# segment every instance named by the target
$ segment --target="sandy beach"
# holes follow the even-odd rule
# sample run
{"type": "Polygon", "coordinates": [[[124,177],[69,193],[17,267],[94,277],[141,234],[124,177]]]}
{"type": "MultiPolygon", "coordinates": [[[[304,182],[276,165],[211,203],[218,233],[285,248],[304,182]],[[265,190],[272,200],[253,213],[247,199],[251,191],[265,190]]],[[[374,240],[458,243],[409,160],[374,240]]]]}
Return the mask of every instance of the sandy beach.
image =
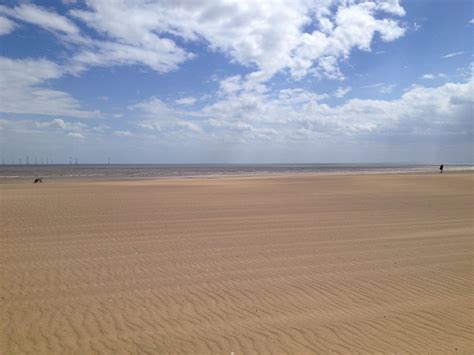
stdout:
{"type": "Polygon", "coordinates": [[[474,353],[473,241],[474,173],[457,172],[442,174],[318,175],[119,181],[46,182],[42,184],[16,183],[0,185],[1,232],[0,257],[1,272],[0,292],[1,354],[170,353],[248,353],[411,352],[474,353]]]}

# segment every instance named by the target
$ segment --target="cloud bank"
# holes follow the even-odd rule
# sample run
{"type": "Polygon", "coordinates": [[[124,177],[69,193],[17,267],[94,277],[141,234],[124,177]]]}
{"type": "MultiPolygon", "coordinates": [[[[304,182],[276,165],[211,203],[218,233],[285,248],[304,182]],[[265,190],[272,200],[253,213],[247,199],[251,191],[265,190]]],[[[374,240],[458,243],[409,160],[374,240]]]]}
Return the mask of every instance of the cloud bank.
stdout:
{"type": "MultiPolygon", "coordinates": [[[[386,78],[354,86],[344,71],[356,51],[371,52],[375,42],[384,44],[398,40],[407,35],[409,26],[404,22],[405,10],[397,0],[338,1],[332,0],[276,0],[272,1],[236,0],[153,1],[139,0],[87,0],[83,3],[68,0],[65,12],[25,2],[10,6],[0,5],[0,35],[12,36],[25,26],[34,26],[56,39],[67,49],[61,58],[19,58],[0,56],[1,75],[0,88],[0,131],[26,134],[51,133],[82,144],[93,140],[157,140],[169,142],[198,142],[204,146],[209,142],[236,142],[240,144],[269,142],[284,145],[357,137],[361,140],[391,137],[453,137],[466,142],[472,139],[473,80],[471,71],[462,79],[448,81],[446,74],[418,73],[425,86],[414,84],[404,90],[398,82],[383,82],[386,78]],[[210,79],[213,87],[203,94],[181,91],[167,98],[155,95],[122,104],[120,113],[91,109],[64,90],[54,89],[56,81],[73,76],[78,79],[95,67],[133,66],[160,75],[180,70],[183,65],[201,55],[200,50],[222,54],[226,60],[240,69],[238,73],[225,73],[210,79]],[[335,82],[331,90],[317,90],[317,84],[311,89],[304,85],[304,79],[335,82]],[[274,87],[274,78],[285,78],[287,85],[274,87]],[[359,98],[377,94],[378,99],[359,98]]],[[[436,54],[438,60],[446,63],[456,61],[447,59],[464,55],[464,50],[442,55],[436,54]]]]}

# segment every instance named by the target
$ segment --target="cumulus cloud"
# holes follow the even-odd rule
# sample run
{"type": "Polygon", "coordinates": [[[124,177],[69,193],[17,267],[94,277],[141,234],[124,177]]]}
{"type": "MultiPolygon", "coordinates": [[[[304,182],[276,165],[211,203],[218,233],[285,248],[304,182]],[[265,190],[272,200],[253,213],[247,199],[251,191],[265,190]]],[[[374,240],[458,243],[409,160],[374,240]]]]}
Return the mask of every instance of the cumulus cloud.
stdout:
{"type": "Polygon", "coordinates": [[[2,69],[2,79],[0,82],[0,112],[30,114],[35,114],[68,116],[84,118],[95,117],[100,116],[99,112],[94,112],[83,110],[78,102],[66,92],[46,88],[41,85],[50,80],[56,79],[64,75],[60,66],[46,59],[17,59],[15,60],[4,57],[0,57],[0,66],[2,69]]]}
{"type": "MultiPolygon", "coordinates": [[[[437,88],[414,87],[406,92],[398,99],[390,101],[380,100],[367,100],[353,99],[338,107],[333,107],[329,111],[334,119],[333,124],[340,128],[346,128],[348,132],[356,132],[361,131],[376,132],[384,134],[393,134],[399,132],[418,134],[448,134],[470,130],[467,124],[468,112],[473,101],[469,98],[472,94],[472,81],[462,84],[446,84],[437,88]]],[[[318,121],[313,118],[309,122],[318,121]]]]}
{"type": "MultiPolygon", "coordinates": [[[[189,41],[199,41],[204,38],[208,43],[210,49],[227,53],[235,60],[244,65],[256,64],[274,71],[281,68],[281,62],[287,61],[290,52],[299,33],[299,28],[305,24],[309,19],[306,13],[310,9],[299,1],[269,3],[271,2],[249,1],[238,2],[230,1],[157,2],[133,1],[118,1],[113,4],[101,1],[88,1],[89,9],[84,11],[74,10],[72,14],[100,32],[123,43],[133,44],[140,43],[144,46],[152,46],[164,36],[171,34],[189,41]],[[279,22],[279,26],[273,25],[279,22]]],[[[331,1],[318,1],[318,3],[328,3],[331,1]]]]}
{"type": "Polygon", "coordinates": [[[210,49],[225,53],[238,63],[251,67],[256,66],[262,74],[260,81],[265,80],[282,70],[288,69],[296,79],[311,73],[336,78],[343,77],[338,68],[339,61],[347,58],[353,48],[368,50],[376,34],[384,41],[392,41],[404,35],[405,29],[394,18],[380,18],[387,14],[394,16],[403,16],[405,12],[397,0],[377,0],[361,3],[343,2],[339,3],[332,0],[248,1],[208,1],[178,2],[116,1],[112,3],[96,0],[88,0],[86,9],[69,11],[71,15],[110,39],[95,50],[85,50],[74,59],[80,65],[106,65],[110,63],[135,64],[142,63],[162,73],[171,70],[194,56],[177,45],[169,36],[179,37],[187,41],[205,41],[210,49]],[[318,29],[310,33],[304,31],[305,27],[312,24],[318,29]],[[134,53],[129,58],[126,53],[134,53]]]}
{"type": "Polygon", "coordinates": [[[400,5],[398,0],[387,0],[385,1],[378,1],[377,4],[380,9],[389,13],[399,16],[404,16],[406,13],[402,6],[400,5]]]}
{"type": "MultiPolygon", "coordinates": [[[[413,86],[394,98],[395,84],[376,82],[365,87],[364,96],[371,93],[392,94],[375,100],[359,99],[348,83],[341,83],[325,93],[309,90],[311,80],[303,81],[300,88],[297,80],[308,76],[345,80],[344,66],[354,51],[371,51],[375,41],[390,42],[404,36],[406,29],[399,19],[406,14],[398,0],[339,1],[331,0],[281,0],[257,1],[211,0],[177,1],[118,0],[111,2],[99,0],[88,0],[64,13],[56,13],[53,9],[22,2],[15,6],[0,6],[0,34],[6,34],[25,23],[37,26],[68,42],[66,53],[74,53],[60,62],[43,59],[12,59],[1,57],[2,79],[0,83],[0,112],[58,116],[52,120],[0,120],[0,129],[32,130],[36,132],[52,131],[56,134],[81,140],[94,134],[121,137],[159,136],[170,142],[177,137],[194,137],[200,140],[234,138],[240,142],[247,140],[314,141],[321,137],[342,137],[362,135],[410,134],[415,135],[472,134],[472,78],[460,83],[449,83],[433,88],[413,86]],[[91,127],[68,119],[102,116],[99,112],[85,110],[69,93],[51,88],[54,81],[68,74],[79,75],[88,68],[124,65],[139,65],[160,73],[176,70],[185,62],[194,58],[196,45],[205,47],[212,52],[221,52],[231,63],[241,65],[240,72],[214,81],[218,88],[199,97],[169,95],[175,100],[154,97],[129,105],[124,112],[119,130],[102,124],[91,127]],[[350,91],[350,100],[331,100],[331,98],[345,98],[350,91]],[[283,73],[284,77],[270,81],[278,73],[283,73]],[[287,89],[280,87],[293,79],[287,89]]],[[[435,72],[421,76],[425,81],[447,77],[435,72]]],[[[108,119],[122,117],[115,106],[108,115],[108,119]]],[[[452,58],[465,52],[448,53],[442,58],[452,58]]],[[[114,105],[114,96],[111,92],[109,104],[114,105]]],[[[75,0],[63,0],[68,6],[75,0]]],[[[113,138],[116,143],[129,141],[113,138]]]]}
{"type": "MultiPolygon", "coordinates": [[[[126,41],[122,37],[111,34],[109,39],[103,40],[93,39],[82,34],[78,26],[69,18],[46,8],[27,3],[11,8],[0,5],[0,13],[24,22],[36,25],[59,36],[63,40],[71,42],[78,46],[77,53],[67,63],[68,70],[72,73],[76,74],[93,66],[134,65],[138,64],[145,65],[161,73],[177,69],[179,64],[188,59],[193,58],[192,54],[179,47],[171,40],[167,38],[161,38],[151,33],[143,37],[138,36],[126,41]]],[[[77,10],[70,11],[79,18],[89,19],[89,17],[77,10]]],[[[103,3],[111,7],[115,6],[110,3],[103,3]]],[[[125,11],[122,16],[127,17],[128,15],[125,11]]]]}
{"type": "MultiPolygon", "coordinates": [[[[473,132],[472,121],[472,111],[474,103],[474,82],[472,77],[465,82],[445,84],[437,87],[414,86],[408,89],[400,96],[390,100],[352,99],[338,105],[327,105],[324,96],[301,88],[259,92],[243,90],[226,96],[219,97],[217,101],[191,113],[179,109],[179,105],[168,104],[156,98],[152,98],[130,106],[130,112],[135,118],[135,128],[147,129],[150,135],[161,137],[160,141],[173,141],[179,138],[193,138],[208,142],[218,139],[228,142],[244,143],[269,141],[273,143],[280,142],[286,145],[292,142],[313,142],[323,138],[330,141],[334,139],[362,136],[364,139],[390,136],[417,137],[457,137],[456,141],[471,141],[473,132]]],[[[22,129],[39,130],[54,130],[79,139],[95,132],[95,127],[90,128],[82,122],[72,122],[60,119],[41,122],[30,121],[22,123],[22,129]]],[[[120,137],[141,136],[132,129],[110,131],[112,135],[120,137]]],[[[0,120],[0,129],[9,126],[0,120]]],[[[106,127],[99,132],[110,130],[106,127]]]]}
{"type": "MultiPolygon", "coordinates": [[[[284,100],[280,94],[277,99],[271,95],[264,95],[248,97],[244,94],[214,104],[204,109],[205,113],[211,117],[228,122],[242,122],[250,124],[267,124],[269,128],[279,127],[284,132],[293,134],[298,125],[307,130],[327,134],[348,134],[376,132],[382,134],[387,134],[399,131],[404,131],[414,134],[454,134],[460,132],[472,132],[472,125],[469,117],[473,102],[473,83],[472,78],[467,83],[448,83],[437,88],[415,87],[405,92],[399,99],[391,100],[370,100],[352,99],[341,105],[332,107],[320,102],[309,95],[307,100],[297,100],[291,95],[284,100]]],[[[303,95],[300,92],[294,94],[299,98],[303,95]]]]}
{"type": "Polygon", "coordinates": [[[0,17],[0,35],[5,35],[12,32],[15,28],[16,26],[14,22],[9,20],[8,18],[1,16],[0,17]]]}
{"type": "Polygon", "coordinates": [[[226,78],[221,81],[220,81],[219,85],[220,87],[219,92],[221,95],[225,95],[237,93],[243,89],[242,84],[242,79],[241,75],[235,75],[226,78]]]}
{"type": "MultiPolygon", "coordinates": [[[[326,95],[321,95],[304,89],[284,89],[274,92],[266,90],[260,92],[243,89],[231,90],[214,102],[192,113],[181,111],[154,98],[135,105],[134,108],[140,108],[138,118],[140,127],[152,130],[160,134],[182,128],[186,128],[202,137],[211,137],[213,133],[218,132],[220,136],[260,139],[312,140],[318,135],[333,136],[345,136],[361,134],[382,135],[404,134],[441,136],[446,135],[472,135],[472,110],[474,101],[473,78],[463,83],[447,83],[439,87],[429,88],[414,86],[405,91],[399,98],[387,100],[351,99],[340,105],[331,106],[325,103],[326,95]]],[[[385,89],[386,84],[372,86],[385,89]]]]}
{"type": "Polygon", "coordinates": [[[392,41],[404,35],[405,29],[396,21],[392,19],[377,19],[375,15],[379,9],[389,10],[393,13],[401,13],[394,4],[399,2],[384,2],[379,4],[371,2],[360,3],[340,6],[334,16],[334,28],[328,34],[317,30],[310,33],[301,33],[301,42],[295,49],[290,69],[294,77],[300,78],[306,75],[313,67],[316,74],[324,75],[336,79],[344,78],[338,67],[339,60],[347,59],[353,49],[369,51],[374,37],[378,33],[383,41],[392,41]]]}
{"type": "Polygon", "coordinates": [[[259,77],[252,81],[266,81],[278,72],[288,69],[294,78],[299,79],[310,73],[336,79],[344,78],[339,69],[339,61],[347,59],[353,49],[369,51],[374,38],[378,34],[382,41],[392,41],[404,35],[406,29],[392,16],[404,16],[405,12],[397,0],[375,0],[359,3],[330,0],[239,1],[203,0],[188,2],[121,0],[110,2],[99,0],[89,0],[83,9],[74,8],[70,10],[67,17],[42,7],[26,3],[14,7],[0,6],[0,13],[10,17],[42,27],[80,46],[68,65],[70,72],[77,74],[91,66],[133,65],[142,64],[162,74],[176,69],[184,62],[196,56],[178,45],[176,39],[205,43],[211,51],[223,52],[236,62],[257,70],[259,77]],[[79,21],[101,34],[102,40],[92,39],[84,35],[71,18],[79,21]],[[316,28],[311,32],[306,32],[305,28],[316,28]]]}

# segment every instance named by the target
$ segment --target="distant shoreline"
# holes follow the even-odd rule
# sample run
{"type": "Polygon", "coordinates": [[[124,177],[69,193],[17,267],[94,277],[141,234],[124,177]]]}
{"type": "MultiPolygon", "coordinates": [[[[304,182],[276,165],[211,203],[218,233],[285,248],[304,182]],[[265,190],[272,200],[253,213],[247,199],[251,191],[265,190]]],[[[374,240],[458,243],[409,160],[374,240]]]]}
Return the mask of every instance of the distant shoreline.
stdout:
{"type": "MultiPolygon", "coordinates": [[[[82,169],[80,165],[71,168],[69,165],[61,166],[57,165],[52,169],[37,169],[37,167],[20,168],[22,174],[14,175],[5,175],[0,166],[0,184],[28,182],[38,176],[42,177],[47,181],[65,182],[84,181],[129,181],[152,180],[189,179],[205,179],[269,177],[313,176],[367,175],[404,174],[424,174],[439,173],[437,166],[415,166],[417,165],[402,167],[398,166],[394,167],[362,167],[337,168],[322,170],[287,170],[273,171],[264,169],[248,171],[225,171],[222,169],[216,172],[210,171],[199,172],[164,171],[159,174],[152,171],[148,172],[139,171],[134,173],[119,171],[113,172],[114,168],[104,168],[111,171],[103,172],[84,171],[91,170],[90,165],[86,169],[82,169]]],[[[448,166],[445,167],[444,174],[465,172],[464,173],[474,172],[474,166],[470,165],[460,165],[448,166]]],[[[103,170],[105,165],[98,165],[98,170],[103,170]]],[[[120,165],[116,170],[120,170],[124,165],[120,165]]]]}

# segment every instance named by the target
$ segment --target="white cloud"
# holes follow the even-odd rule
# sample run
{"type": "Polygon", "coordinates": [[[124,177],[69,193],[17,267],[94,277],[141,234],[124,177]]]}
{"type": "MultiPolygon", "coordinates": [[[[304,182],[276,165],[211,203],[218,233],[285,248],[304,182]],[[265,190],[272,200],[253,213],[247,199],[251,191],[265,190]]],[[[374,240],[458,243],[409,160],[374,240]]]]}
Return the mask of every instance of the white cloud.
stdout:
{"type": "Polygon", "coordinates": [[[73,122],[65,121],[62,119],[54,119],[49,121],[6,119],[0,119],[0,129],[9,130],[16,132],[53,132],[58,132],[70,136],[83,136],[88,131],[88,127],[84,124],[80,122],[73,122]]]}
{"type": "Polygon", "coordinates": [[[242,90],[243,89],[242,84],[242,79],[241,75],[233,75],[235,76],[228,77],[220,81],[219,86],[220,86],[219,93],[222,95],[227,95],[236,93],[242,90]]]}
{"type": "MultiPolygon", "coordinates": [[[[259,92],[242,89],[235,90],[199,111],[193,113],[190,124],[198,126],[195,132],[203,137],[211,135],[216,129],[221,137],[245,139],[279,139],[312,140],[318,135],[392,134],[435,135],[472,134],[471,113],[473,102],[473,83],[472,78],[467,83],[448,83],[436,88],[413,87],[405,92],[400,98],[392,100],[370,100],[352,99],[339,106],[330,106],[321,102],[325,96],[301,89],[285,89],[275,93],[264,91],[259,92]]],[[[169,107],[165,110],[159,104],[160,110],[155,110],[149,101],[135,106],[150,108],[152,112],[164,112],[171,111],[172,121],[159,120],[157,116],[139,122],[142,126],[160,132],[172,130],[177,126],[182,126],[189,116],[169,107]]],[[[371,86],[387,91],[392,85],[380,83],[371,86]]]]}
{"type": "Polygon", "coordinates": [[[176,46],[173,41],[166,39],[156,39],[156,43],[151,46],[146,46],[127,44],[109,41],[89,41],[88,46],[82,48],[71,60],[69,66],[69,70],[73,73],[77,73],[86,69],[91,66],[135,65],[139,64],[147,66],[158,72],[163,73],[176,70],[182,62],[193,57],[193,55],[176,46]]]}
{"type": "Polygon", "coordinates": [[[133,135],[130,131],[116,130],[117,131],[113,131],[112,134],[113,136],[122,137],[129,137],[133,135]]]}
{"type": "Polygon", "coordinates": [[[12,32],[15,28],[16,27],[15,23],[6,18],[7,17],[0,16],[0,35],[5,35],[12,32]]]}
{"type": "Polygon", "coordinates": [[[129,106],[129,110],[138,111],[144,114],[148,117],[164,119],[170,118],[173,119],[177,116],[176,115],[175,111],[171,108],[163,101],[156,97],[151,98],[146,100],[129,106]]]}
{"type": "Polygon", "coordinates": [[[336,3],[332,0],[240,1],[205,0],[189,2],[153,2],[120,0],[112,3],[99,0],[89,0],[86,10],[71,10],[70,14],[110,39],[93,50],[85,50],[74,59],[80,65],[134,64],[142,63],[160,72],[172,70],[193,55],[178,47],[173,40],[166,38],[169,34],[180,37],[187,41],[206,41],[210,49],[224,52],[240,64],[257,68],[262,73],[260,81],[265,80],[287,67],[295,78],[300,78],[312,71],[317,74],[335,78],[341,78],[337,63],[342,59],[346,59],[352,49],[370,50],[370,45],[377,32],[383,41],[392,41],[404,35],[405,29],[394,19],[381,18],[385,13],[402,17],[406,13],[397,0],[377,0],[356,4],[350,2],[336,3]],[[303,29],[312,22],[318,23],[320,30],[305,34],[303,29]],[[134,53],[129,58],[128,53],[134,53]]]}
{"type": "Polygon", "coordinates": [[[160,124],[157,122],[152,121],[148,120],[149,121],[142,121],[137,124],[138,126],[139,127],[147,130],[154,131],[160,131],[162,130],[160,124]]]}
{"type": "MultiPolygon", "coordinates": [[[[242,90],[235,94],[218,97],[217,101],[191,113],[179,109],[155,98],[130,106],[130,114],[135,117],[135,125],[150,131],[149,135],[161,137],[160,141],[173,142],[177,139],[192,138],[207,142],[219,140],[242,143],[271,141],[272,143],[281,142],[286,146],[290,142],[313,142],[324,137],[329,140],[337,138],[361,135],[375,138],[396,135],[422,137],[463,136],[472,138],[472,108],[474,104],[474,83],[472,78],[463,83],[447,83],[438,87],[428,88],[420,86],[413,86],[397,99],[387,100],[352,99],[342,104],[332,106],[324,103],[324,96],[304,89],[286,89],[275,92],[267,91],[261,92],[242,90]]],[[[129,129],[110,131],[109,127],[89,127],[84,123],[55,119],[48,121],[11,121],[0,120],[0,129],[23,131],[55,132],[81,140],[90,134],[101,134],[108,131],[115,137],[137,136],[133,129],[129,129]]]]}
{"type": "MultiPolygon", "coordinates": [[[[244,90],[226,96],[194,113],[191,117],[169,107],[166,109],[173,112],[174,120],[160,120],[157,116],[139,122],[144,127],[156,130],[161,133],[180,127],[187,126],[201,136],[211,135],[217,129],[220,135],[228,135],[258,139],[274,135],[284,139],[313,139],[314,135],[395,134],[430,135],[468,134],[472,131],[471,113],[474,101],[473,82],[472,78],[466,83],[448,83],[435,88],[413,87],[406,91],[400,98],[392,100],[372,100],[352,99],[338,106],[330,106],[322,102],[319,95],[303,89],[285,89],[276,93],[248,91],[244,90]]],[[[138,106],[151,108],[153,112],[158,112],[149,106],[149,101],[138,106]]]]}
{"type": "Polygon", "coordinates": [[[61,67],[53,62],[43,59],[39,59],[35,60],[31,59],[16,60],[3,57],[0,57],[0,66],[2,69],[2,79],[0,82],[0,112],[28,114],[34,114],[68,116],[84,118],[100,116],[99,112],[94,112],[83,110],[78,102],[66,92],[46,88],[41,85],[50,80],[56,79],[64,75],[61,67]]]}
{"type": "Polygon", "coordinates": [[[75,132],[83,132],[87,126],[82,123],[78,122],[67,122],[62,119],[54,119],[50,121],[34,121],[33,126],[40,128],[58,128],[66,131],[75,132]]]}
{"type": "Polygon", "coordinates": [[[152,8],[148,8],[145,3],[135,2],[119,1],[112,3],[100,1],[87,2],[94,11],[70,10],[71,15],[81,20],[86,24],[106,36],[109,40],[89,42],[91,48],[84,48],[72,59],[73,71],[79,71],[91,66],[130,65],[137,64],[145,65],[161,73],[176,70],[181,63],[194,57],[194,55],[177,46],[174,41],[157,35],[158,27],[156,21],[161,21],[161,14],[152,12],[158,9],[149,4],[152,8]]]}
{"type": "Polygon", "coordinates": [[[348,58],[352,49],[356,48],[365,51],[370,51],[371,44],[376,33],[379,33],[383,41],[392,41],[404,35],[405,29],[392,19],[377,19],[375,15],[377,11],[383,8],[392,12],[402,14],[394,4],[398,4],[398,2],[384,2],[378,5],[373,2],[366,2],[344,6],[340,6],[335,14],[334,29],[328,34],[318,31],[301,34],[301,42],[295,50],[295,54],[292,58],[292,65],[290,66],[293,76],[297,78],[305,76],[316,62],[316,73],[325,75],[331,78],[344,78],[338,67],[339,60],[348,58]]]}
{"type": "MultiPolygon", "coordinates": [[[[343,98],[352,89],[344,83],[329,95],[301,88],[275,89],[265,83],[277,72],[289,73],[296,79],[309,75],[344,80],[341,63],[347,61],[354,50],[370,51],[376,40],[393,41],[404,35],[405,29],[395,16],[404,16],[405,12],[397,0],[345,1],[321,0],[241,1],[219,0],[169,1],[116,0],[112,3],[100,0],[89,0],[63,16],[49,9],[24,2],[15,7],[0,6],[0,34],[11,32],[16,24],[11,20],[30,23],[52,32],[57,38],[75,41],[66,45],[76,53],[60,64],[44,59],[11,59],[0,57],[2,72],[0,87],[0,112],[59,116],[51,121],[24,121],[15,125],[0,120],[0,128],[52,132],[63,137],[83,139],[92,135],[106,134],[119,137],[140,136],[134,129],[147,129],[150,136],[161,136],[160,142],[177,137],[195,137],[201,140],[234,137],[242,143],[245,139],[315,141],[323,135],[330,137],[363,134],[399,134],[433,135],[472,133],[472,79],[463,83],[450,83],[434,88],[413,86],[397,99],[375,100],[352,99],[331,107],[329,96],[343,98]],[[99,117],[100,113],[87,111],[68,93],[50,88],[54,81],[69,73],[77,74],[93,66],[141,65],[161,73],[172,71],[195,56],[186,49],[191,42],[222,53],[232,62],[246,66],[250,74],[233,75],[222,79],[214,93],[197,98],[181,97],[173,101],[163,101],[156,97],[129,106],[123,118],[134,117],[135,121],[121,130],[103,125],[91,127],[81,123],[68,121],[66,117],[99,117]],[[96,39],[89,38],[85,33],[94,33],[96,39]]],[[[396,84],[378,83],[364,87],[382,93],[392,93],[396,84]]],[[[426,73],[422,79],[448,78],[443,74],[426,73]]],[[[115,106],[107,117],[111,119],[120,117],[115,106]]],[[[442,57],[447,59],[464,53],[457,51],[442,57]]],[[[123,144],[126,140],[113,139],[123,144]]]]}
{"type": "Polygon", "coordinates": [[[422,79],[427,80],[433,80],[438,78],[441,79],[446,79],[449,77],[446,74],[442,73],[435,74],[427,73],[429,74],[424,74],[422,77],[422,79]]]}
{"type": "Polygon", "coordinates": [[[343,97],[353,89],[350,87],[339,87],[334,93],[333,95],[338,98],[342,98],[343,97]]]}
{"type": "Polygon", "coordinates": [[[441,57],[441,58],[446,59],[446,58],[450,58],[464,54],[464,51],[458,51],[460,52],[456,52],[450,53],[441,57]]]}
{"type": "MultiPolygon", "coordinates": [[[[162,38],[150,33],[142,37],[138,36],[126,41],[119,37],[112,35],[110,40],[94,40],[81,34],[78,26],[68,18],[42,7],[30,4],[22,4],[16,7],[11,8],[4,6],[0,6],[0,12],[6,15],[28,23],[34,24],[54,33],[64,40],[74,43],[80,47],[67,65],[67,70],[73,74],[77,74],[91,66],[133,65],[138,64],[145,65],[161,73],[177,69],[180,63],[194,56],[180,48],[170,39],[162,38]]],[[[70,12],[81,18],[90,18],[77,9],[70,12]]],[[[128,17],[126,10],[122,15],[128,17]]],[[[103,3],[108,6],[112,3],[103,3]]]]}
{"type": "Polygon", "coordinates": [[[469,21],[467,22],[470,24],[474,24],[474,18],[469,21]]]}
{"type": "Polygon", "coordinates": [[[406,13],[404,9],[400,5],[398,0],[389,0],[383,1],[383,0],[377,2],[380,9],[389,13],[391,13],[398,16],[404,16],[406,13]]]}
{"type": "Polygon", "coordinates": [[[177,120],[174,124],[178,127],[182,127],[190,131],[195,133],[199,133],[203,132],[202,128],[196,123],[194,122],[182,120],[177,120]]]}
{"type": "Polygon", "coordinates": [[[40,26],[79,46],[79,50],[68,65],[68,70],[76,75],[91,66],[131,65],[141,64],[161,73],[175,70],[186,60],[192,59],[194,55],[177,45],[170,35],[187,41],[206,42],[210,50],[221,51],[240,64],[257,69],[258,77],[253,78],[252,82],[265,81],[281,70],[289,69],[294,78],[298,79],[310,73],[336,79],[344,78],[338,67],[340,61],[346,59],[354,48],[368,51],[376,34],[384,41],[392,41],[404,35],[405,30],[394,18],[383,18],[385,14],[403,16],[405,12],[397,0],[374,0],[361,3],[345,2],[338,3],[333,0],[299,0],[265,1],[199,0],[191,2],[150,2],[142,0],[119,0],[112,2],[97,0],[88,0],[86,9],[71,9],[68,14],[101,34],[104,40],[94,40],[81,34],[78,26],[68,18],[42,7],[26,3],[12,8],[0,5],[0,12],[16,19],[40,26]],[[305,27],[314,23],[316,30],[311,33],[304,32],[305,27]]]}
{"type": "Polygon", "coordinates": [[[273,128],[260,128],[256,127],[249,123],[245,122],[230,122],[223,120],[214,119],[210,119],[208,122],[210,126],[214,129],[220,129],[219,133],[222,134],[223,133],[234,137],[256,139],[260,140],[265,139],[270,139],[278,135],[278,131],[273,128]]]}
{"type": "Polygon", "coordinates": [[[283,89],[279,91],[278,95],[278,99],[285,103],[294,104],[301,104],[314,101],[315,102],[328,98],[328,94],[318,94],[314,92],[306,90],[299,88],[295,89],[283,89]]]}
{"type": "Polygon", "coordinates": [[[51,31],[57,31],[68,34],[73,35],[79,34],[79,29],[75,24],[65,17],[36,5],[26,3],[13,8],[9,8],[4,6],[0,6],[0,13],[2,13],[15,18],[19,20],[43,27],[45,29],[51,31]]]}
{"type": "Polygon", "coordinates": [[[188,119],[192,117],[197,114],[186,111],[180,111],[179,109],[170,106],[161,100],[155,97],[154,97],[142,102],[129,106],[129,110],[135,113],[139,119],[137,125],[142,128],[145,129],[158,132],[182,131],[183,130],[195,133],[202,133],[203,131],[198,122],[193,122],[188,119]]]}
{"type": "Polygon", "coordinates": [[[175,100],[175,103],[179,105],[193,105],[197,100],[196,98],[192,97],[186,97],[179,99],[175,100]]]}

